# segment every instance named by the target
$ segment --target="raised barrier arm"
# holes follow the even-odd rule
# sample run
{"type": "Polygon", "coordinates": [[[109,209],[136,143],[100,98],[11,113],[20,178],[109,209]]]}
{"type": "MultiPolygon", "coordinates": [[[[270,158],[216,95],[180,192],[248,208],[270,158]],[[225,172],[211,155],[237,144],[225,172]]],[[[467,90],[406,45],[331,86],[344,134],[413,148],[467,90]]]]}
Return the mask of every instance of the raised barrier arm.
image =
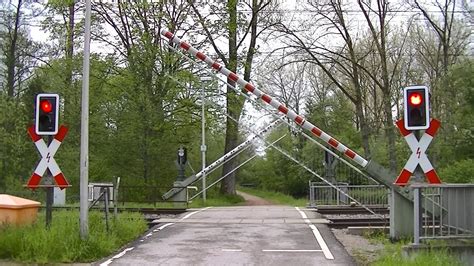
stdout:
{"type": "Polygon", "coordinates": [[[311,123],[295,112],[289,109],[283,104],[260,90],[250,83],[241,78],[234,73],[196,49],[189,44],[181,40],[165,29],[161,30],[161,34],[193,56],[208,64],[212,68],[243,87],[247,91],[252,93],[265,102],[278,110],[301,127],[309,131],[314,135],[330,145],[359,165],[365,167],[369,162],[361,156],[350,149],[311,123]]]}
{"type": "Polygon", "coordinates": [[[397,186],[393,185],[393,180],[397,175],[372,160],[369,162],[364,158],[347,147],[334,138],[311,123],[295,112],[289,109],[283,104],[257,88],[255,86],[241,78],[234,73],[201,52],[189,44],[183,41],[172,33],[164,29],[161,30],[161,34],[192,56],[204,62],[210,67],[216,71],[224,75],[230,80],[234,81],[241,86],[247,91],[255,95],[267,104],[278,110],[280,112],[293,121],[299,126],[311,132],[311,134],[322,140],[343,154],[358,165],[360,166],[376,180],[388,187],[393,189],[404,197],[410,200],[411,196],[408,193],[397,186]]]}

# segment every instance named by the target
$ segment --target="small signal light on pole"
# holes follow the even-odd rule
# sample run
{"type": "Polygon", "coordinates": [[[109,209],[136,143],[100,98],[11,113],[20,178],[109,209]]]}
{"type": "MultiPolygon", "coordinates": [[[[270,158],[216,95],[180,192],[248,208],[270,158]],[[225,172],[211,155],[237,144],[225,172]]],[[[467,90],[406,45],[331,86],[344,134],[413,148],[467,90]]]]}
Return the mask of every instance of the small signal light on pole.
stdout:
{"type": "Polygon", "coordinates": [[[59,108],[59,94],[38,94],[36,98],[35,113],[35,131],[37,135],[56,135],[58,132],[59,108]]]}
{"type": "Polygon", "coordinates": [[[404,88],[404,125],[407,130],[420,130],[427,129],[429,126],[430,115],[429,112],[429,92],[427,86],[413,86],[404,88]]]}
{"type": "Polygon", "coordinates": [[[187,160],[187,149],[183,147],[181,147],[178,149],[177,158],[178,164],[182,165],[186,164],[187,160]]]}

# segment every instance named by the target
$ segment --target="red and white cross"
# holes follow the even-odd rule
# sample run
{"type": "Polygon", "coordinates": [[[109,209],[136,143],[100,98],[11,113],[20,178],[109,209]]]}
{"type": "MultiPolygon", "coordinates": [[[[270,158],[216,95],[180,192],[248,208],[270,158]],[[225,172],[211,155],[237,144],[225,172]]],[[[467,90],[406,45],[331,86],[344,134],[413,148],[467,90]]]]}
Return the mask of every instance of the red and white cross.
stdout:
{"type": "Polygon", "coordinates": [[[42,137],[36,134],[34,126],[28,128],[29,135],[35,144],[39,152],[42,157],[27,184],[27,188],[34,189],[39,187],[40,180],[48,168],[53,176],[58,186],[63,189],[69,186],[68,182],[65,178],[54,158],[54,156],[66,135],[67,131],[68,131],[66,127],[62,126],[59,129],[58,133],[54,137],[54,138],[48,147],[42,137]]]}
{"type": "Polygon", "coordinates": [[[410,157],[404,167],[404,168],[398,177],[395,182],[396,185],[403,186],[407,185],[410,178],[418,165],[420,165],[428,180],[432,184],[440,184],[441,182],[435,170],[429,160],[426,154],[426,151],[428,147],[440,126],[440,121],[433,119],[430,122],[429,128],[424,133],[419,141],[417,139],[413,132],[408,130],[404,127],[404,121],[403,119],[396,122],[397,127],[399,128],[400,132],[404,137],[410,148],[412,152],[410,157]]]}

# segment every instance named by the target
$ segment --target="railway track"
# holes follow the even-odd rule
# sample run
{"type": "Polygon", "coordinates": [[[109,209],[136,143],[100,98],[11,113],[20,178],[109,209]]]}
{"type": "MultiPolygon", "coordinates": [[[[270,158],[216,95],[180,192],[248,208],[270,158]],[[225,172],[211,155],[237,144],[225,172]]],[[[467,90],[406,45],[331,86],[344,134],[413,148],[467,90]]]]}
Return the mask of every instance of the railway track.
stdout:
{"type": "Polygon", "coordinates": [[[345,217],[339,218],[334,217],[330,218],[326,218],[330,221],[328,225],[328,226],[332,228],[338,228],[338,229],[350,227],[364,227],[385,226],[389,226],[389,218],[375,217],[345,217]]]}
{"type": "Polygon", "coordinates": [[[378,215],[374,215],[364,208],[360,206],[331,206],[319,206],[314,210],[325,216],[326,219],[329,220],[328,226],[332,228],[362,227],[389,226],[389,219],[387,216],[389,212],[388,207],[384,206],[369,206],[367,207],[378,215]]]}
{"type": "MultiPolygon", "coordinates": [[[[370,214],[370,212],[366,209],[362,207],[358,206],[350,207],[352,206],[318,206],[315,210],[319,213],[325,215],[345,215],[366,214],[370,214]]],[[[368,208],[375,212],[377,214],[387,214],[390,212],[389,211],[388,207],[384,206],[368,206],[368,208]]]]}

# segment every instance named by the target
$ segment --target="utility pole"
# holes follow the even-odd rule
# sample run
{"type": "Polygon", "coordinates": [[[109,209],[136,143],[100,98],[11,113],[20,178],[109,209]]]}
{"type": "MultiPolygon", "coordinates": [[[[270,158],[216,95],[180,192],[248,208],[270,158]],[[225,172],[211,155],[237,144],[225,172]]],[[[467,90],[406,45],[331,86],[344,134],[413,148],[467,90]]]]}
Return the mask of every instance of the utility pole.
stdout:
{"type": "Polygon", "coordinates": [[[85,22],[84,45],[83,68],[82,96],[81,103],[81,137],[80,160],[80,235],[83,240],[87,239],[89,234],[88,219],[88,161],[89,127],[89,75],[90,53],[91,23],[91,0],[86,0],[85,22]]]}
{"type": "Polygon", "coordinates": [[[204,204],[206,201],[206,174],[204,170],[206,167],[206,153],[207,147],[205,141],[205,89],[204,82],[206,81],[210,81],[213,79],[210,77],[202,77],[201,80],[201,99],[202,113],[201,111],[202,119],[202,143],[201,147],[202,157],[202,197],[204,204]]]}

